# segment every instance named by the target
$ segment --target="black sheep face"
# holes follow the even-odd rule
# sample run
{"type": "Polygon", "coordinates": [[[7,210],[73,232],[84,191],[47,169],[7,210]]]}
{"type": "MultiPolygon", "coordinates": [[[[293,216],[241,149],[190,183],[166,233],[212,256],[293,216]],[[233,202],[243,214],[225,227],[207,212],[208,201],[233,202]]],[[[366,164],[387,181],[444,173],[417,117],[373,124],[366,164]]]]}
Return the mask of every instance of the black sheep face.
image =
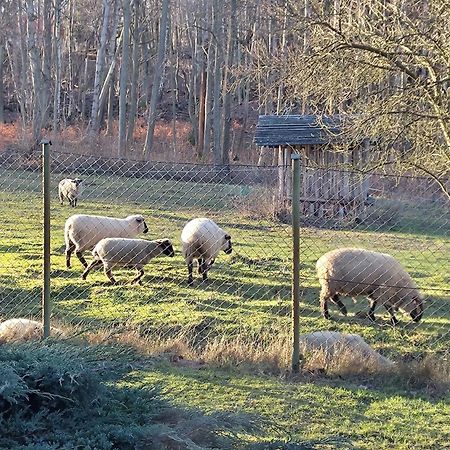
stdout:
{"type": "Polygon", "coordinates": [[[167,255],[165,256],[173,257],[175,253],[172,245],[171,241],[167,239],[160,242],[160,245],[162,254],[167,255]]]}
{"type": "Polygon", "coordinates": [[[232,252],[232,247],[231,236],[227,234],[224,237],[224,242],[222,248],[226,255],[227,254],[231,254],[232,252]]]}

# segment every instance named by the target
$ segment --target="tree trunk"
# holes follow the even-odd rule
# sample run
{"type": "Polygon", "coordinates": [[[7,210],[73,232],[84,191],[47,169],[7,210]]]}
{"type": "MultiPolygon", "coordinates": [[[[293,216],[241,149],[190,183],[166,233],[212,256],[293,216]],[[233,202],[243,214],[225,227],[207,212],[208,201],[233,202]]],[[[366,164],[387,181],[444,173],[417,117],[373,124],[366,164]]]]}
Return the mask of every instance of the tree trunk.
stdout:
{"type": "Polygon", "coordinates": [[[98,133],[100,129],[99,111],[100,97],[100,93],[102,81],[104,70],[107,36],[108,26],[109,28],[111,4],[110,0],[103,0],[103,19],[99,47],[97,53],[95,71],[94,85],[92,105],[90,130],[94,133],[98,133]]]}
{"type": "Polygon", "coordinates": [[[45,106],[44,103],[44,91],[45,89],[42,72],[42,63],[40,50],[37,45],[38,16],[35,10],[35,5],[33,0],[26,0],[27,18],[26,26],[27,36],[27,45],[30,58],[33,92],[34,94],[32,102],[33,113],[32,122],[32,137],[33,141],[32,148],[36,148],[39,144],[45,106]]]}
{"type": "Polygon", "coordinates": [[[113,132],[114,109],[115,91],[115,75],[114,77],[115,72],[113,71],[110,79],[109,88],[108,104],[107,121],[107,125],[106,134],[107,136],[111,136],[113,132]]]}
{"type": "Polygon", "coordinates": [[[139,0],[134,0],[133,42],[132,55],[132,69],[130,95],[130,105],[127,135],[127,140],[128,146],[133,140],[137,112],[139,67],[140,59],[139,45],[140,29],[139,31],[140,17],[139,13],[140,11],[139,0]]]}
{"type": "Polygon", "coordinates": [[[62,59],[61,36],[61,0],[55,0],[55,48],[54,46],[55,54],[54,58],[55,64],[55,80],[53,108],[53,132],[55,133],[58,131],[60,122],[60,114],[61,82],[61,67],[62,59]]]}
{"type": "Polygon", "coordinates": [[[203,157],[204,149],[204,141],[205,123],[206,85],[206,80],[207,76],[206,72],[206,68],[203,63],[202,65],[200,81],[199,109],[198,120],[198,131],[197,154],[197,158],[201,161],[203,157]]]}
{"type": "Polygon", "coordinates": [[[222,27],[219,0],[214,0],[213,4],[214,12],[214,26],[213,26],[215,38],[215,55],[214,78],[214,89],[213,124],[214,132],[213,155],[214,164],[219,166],[222,164],[221,133],[221,90],[222,72],[221,74],[222,64],[221,37],[221,29],[222,27]]]}
{"type": "Polygon", "coordinates": [[[3,40],[4,39],[0,38],[0,124],[4,123],[4,80],[3,82],[4,70],[3,68],[4,64],[4,47],[3,40]]]}
{"type": "Polygon", "coordinates": [[[229,156],[231,148],[231,124],[232,120],[231,113],[231,103],[232,97],[231,92],[231,88],[233,81],[232,69],[234,64],[234,56],[237,30],[236,17],[236,13],[237,7],[236,0],[231,0],[231,9],[227,50],[227,55],[225,65],[225,71],[223,89],[224,106],[223,121],[222,161],[223,165],[229,165],[229,156]]]}
{"type": "Polygon", "coordinates": [[[123,0],[123,31],[122,54],[120,70],[119,85],[119,132],[118,153],[118,157],[121,157],[125,155],[127,146],[126,133],[127,105],[128,74],[130,42],[130,29],[131,21],[130,0],[123,0]]]}
{"type": "Polygon", "coordinates": [[[147,131],[145,143],[143,151],[145,157],[151,150],[153,146],[154,131],[156,120],[156,112],[159,89],[161,81],[165,56],[168,21],[170,2],[170,0],[163,0],[160,26],[159,33],[159,37],[157,57],[155,68],[150,102],[148,114],[147,131]]]}

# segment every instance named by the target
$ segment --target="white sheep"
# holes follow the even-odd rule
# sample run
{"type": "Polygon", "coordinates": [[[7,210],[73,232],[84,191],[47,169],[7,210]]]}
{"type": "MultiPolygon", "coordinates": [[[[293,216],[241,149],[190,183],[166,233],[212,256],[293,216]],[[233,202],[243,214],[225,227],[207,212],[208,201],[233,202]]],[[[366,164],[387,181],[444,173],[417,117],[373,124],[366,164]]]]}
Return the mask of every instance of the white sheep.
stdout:
{"type": "Polygon", "coordinates": [[[391,316],[391,323],[395,326],[398,322],[394,314],[399,309],[406,311],[415,322],[420,322],[423,312],[423,299],[414,281],[396,259],[389,255],[359,248],[339,248],[322,255],[318,260],[316,264],[317,275],[321,286],[320,299],[322,315],[329,320],[328,305],[328,299],[337,305],[343,315],[347,315],[346,307],[339,298],[339,294],[354,297],[361,295],[367,296],[370,300],[368,317],[373,321],[375,308],[378,302],[384,306],[391,316]]]}
{"type": "Polygon", "coordinates": [[[114,285],[116,281],[112,275],[112,268],[117,267],[135,268],[139,274],[131,282],[141,284],[141,279],[144,274],[143,267],[152,259],[162,254],[170,257],[174,257],[174,250],[170,239],[164,239],[151,241],[140,239],[114,238],[106,238],[97,243],[92,252],[94,259],[84,272],[81,278],[86,279],[89,272],[94,268],[103,264],[105,274],[114,285]]]}
{"type": "Polygon", "coordinates": [[[182,231],[181,237],[182,245],[182,252],[188,267],[188,284],[193,285],[193,259],[198,258],[198,271],[202,276],[203,280],[207,280],[207,273],[214,262],[219,252],[222,250],[227,254],[231,254],[232,250],[231,236],[222,229],[212,220],[205,218],[197,218],[188,222],[182,231]]]}
{"type": "Polygon", "coordinates": [[[86,269],[87,263],[83,256],[83,252],[87,250],[92,250],[98,242],[102,239],[110,237],[127,238],[134,238],[140,233],[147,233],[148,229],[147,225],[142,215],[131,215],[123,219],[102,216],[86,215],[73,215],[66,220],[64,234],[66,247],[65,251],[67,268],[71,267],[70,263],[71,255],[75,251],[78,258],[86,269]]]}
{"type": "Polygon", "coordinates": [[[59,182],[58,191],[59,189],[59,197],[61,205],[63,205],[64,199],[68,200],[70,206],[75,207],[77,204],[77,200],[82,191],[82,184],[83,180],[76,178],[74,179],[64,179],[59,182]]]}
{"type": "Polygon", "coordinates": [[[299,339],[301,353],[309,357],[308,365],[313,366],[318,363],[325,364],[326,368],[338,368],[357,372],[364,371],[370,371],[374,372],[394,368],[394,363],[374,350],[360,335],[354,334],[344,334],[339,332],[326,330],[300,334],[299,339]]]}
{"type": "MultiPolygon", "coordinates": [[[[0,323],[0,343],[3,343],[17,341],[25,341],[41,339],[43,338],[43,324],[40,322],[24,318],[12,318],[0,323]]],[[[51,336],[64,337],[64,333],[57,328],[51,326],[50,332],[51,336]]]]}

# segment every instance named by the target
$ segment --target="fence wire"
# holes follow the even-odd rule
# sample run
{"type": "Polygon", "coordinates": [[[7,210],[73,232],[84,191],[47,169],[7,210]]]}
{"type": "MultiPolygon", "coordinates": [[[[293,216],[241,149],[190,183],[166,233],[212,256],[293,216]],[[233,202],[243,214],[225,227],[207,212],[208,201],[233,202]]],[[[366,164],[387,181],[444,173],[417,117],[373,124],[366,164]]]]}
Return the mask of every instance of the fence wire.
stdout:
{"type": "MultiPolygon", "coordinates": [[[[231,342],[238,338],[253,346],[289,335],[291,316],[291,287],[292,241],[289,211],[292,200],[282,181],[286,179],[285,168],[236,166],[222,167],[182,164],[138,162],[64,154],[52,151],[51,176],[52,201],[51,206],[51,273],[52,321],[64,328],[93,333],[132,332],[163,341],[184,337],[193,347],[200,348],[218,340],[231,342]],[[117,283],[112,284],[99,265],[82,280],[84,267],[73,252],[70,269],[66,267],[64,225],[73,214],[104,216],[123,219],[131,215],[142,215],[149,233],[138,233],[140,225],[133,229],[133,237],[149,240],[170,240],[175,256],[161,254],[147,262],[141,285],[130,283],[137,274],[128,267],[112,267],[112,273],[117,283]],[[213,263],[204,261],[208,280],[203,280],[201,264],[194,268],[193,285],[188,284],[188,267],[182,252],[181,233],[186,223],[195,218],[209,218],[231,237],[232,252],[226,255],[224,242],[213,263]],[[59,203],[58,186],[62,179],[82,179],[76,207],[59,203]]],[[[322,168],[302,167],[301,283],[300,332],[334,331],[359,334],[378,350],[394,357],[445,352],[449,347],[450,299],[448,282],[449,228],[449,205],[437,184],[426,178],[374,174],[366,175],[322,168]],[[329,320],[324,319],[319,300],[320,286],[315,263],[326,252],[344,247],[360,248],[389,254],[403,266],[417,285],[424,298],[423,320],[417,323],[401,309],[411,312],[406,300],[399,300],[392,310],[399,322],[395,327],[383,303],[391,287],[409,290],[386,269],[374,276],[376,269],[369,265],[370,274],[362,276],[364,263],[358,260],[353,275],[330,277],[333,282],[343,281],[349,285],[359,277],[360,285],[371,284],[376,292],[385,289],[370,315],[368,302],[359,296],[355,302],[345,296],[340,296],[348,314],[344,316],[335,297],[329,303],[329,320]]],[[[0,157],[0,318],[26,317],[40,320],[41,311],[42,229],[41,158],[9,153],[0,157]]],[[[97,225],[91,229],[95,238],[125,236],[114,230],[111,236],[97,225]]],[[[130,267],[139,249],[121,256],[123,265],[131,258],[130,267]]],[[[93,260],[92,245],[83,254],[89,265],[93,260]]]]}

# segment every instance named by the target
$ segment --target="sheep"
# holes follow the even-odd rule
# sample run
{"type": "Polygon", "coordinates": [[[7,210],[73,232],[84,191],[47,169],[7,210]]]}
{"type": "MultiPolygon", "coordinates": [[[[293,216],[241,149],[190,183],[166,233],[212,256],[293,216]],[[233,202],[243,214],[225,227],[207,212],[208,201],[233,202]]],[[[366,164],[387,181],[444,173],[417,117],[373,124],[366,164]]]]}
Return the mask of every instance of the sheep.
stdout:
{"type": "Polygon", "coordinates": [[[202,275],[203,281],[207,280],[207,273],[213,264],[220,250],[222,250],[227,254],[232,253],[232,247],[231,236],[222,229],[212,220],[205,218],[197,218],[188,222],[183,229],[181,234],[182,252],[188,267],[188,284],[190,287],[193,283],[193,262],[194,258],[198,258],[198,272],[202,275]]]}
{"type": "Polygon", "coordinates": [[[375,351],[360,335],[354,334],[344,334],[339,332],[326,330],[302,334],[299,335],[300,351],[304,354],[309,354],[310,358],[308,365],[313,366],[318,363],[323,364],[328,368],[342,370],[347,370],[359,372],[364,371],[376,372],[391,369],[395,366],[392,361],[375,351]]]}
{"type": "Polygon", "coordinates": [[[82,190],[82,185],[83,180],[77,178],[73,179],[64,179],[59,182],[58,191],[59,189],[59,197],[61,205],[63,205],[64,198],[68,200],[70,206],[75,207],[77,204],[77,200],[82,190]]]}
{"type": "MultiPolygon", "coordinates": [[[[0,324],[0,343],[3,343],[17,341],[26,341],[38,339],[43,339],[43,323],[24,318],[13,318],[5,321],[0,324]]],[[[64,337],[65,336],[63,332],[57,328],[51,327],[50,331],[52,336],[64,337]]]]}
{"type": "Polygon", "coordinates": [[[397,325],[398,321],[394,314],[399,308],[410,314],[412,320],[419,323],[423,314],[423,298],[414,281],[396,259],[389,255],[359,248],[338,248],[323,255],[319,258],[316,264],[317,275],[321,286],[320,299],[321,310],[324,318],[329,319],[328,299],[337,305],[343,315],[347,315],[347,309],[339,298],[339,294],[351,296],[366,295],[369,299],[369,309],[368,316],[371,320],[375,320],[374,311],[377,303],[382,304],[390,315],[392,325],[397,325]]]}
{"type": "Polygon", "coordinates": [[[75,251],[78,258],[85,268],[89,266],[83,256],[83,252],[87,250],[92,250],[98,242],[102,239],[110,237],[125,238],[134,238],[140,233],[147,233],[148,229],[147,225],[142,215],[131,215],[123,219],[102,216],[86,215],[73,215],[66,220],[64,234],[66,247],[65,251],[67,268],[71,267],[70,261],[72,253],[75,251]]]}
{"type": "Polygon", "coordinates": [[[86,280],[87,276],[92,269],[103,264],[105,274],[113,284],[117,284],[111,272],[112,268],[117,267],[135,268],[138,272],[138,276],[133,279],[132,283],[141,284],[141,279],[144,274],[143,267],[152,259],[162,254],[170,257],[174,257],[174,250],[170,239],[163,239],[151,241],[140,239],[116,238],[105,238],[97,243],[92,252],[94,259],[82,274],[82,278],[86,280]]]}

